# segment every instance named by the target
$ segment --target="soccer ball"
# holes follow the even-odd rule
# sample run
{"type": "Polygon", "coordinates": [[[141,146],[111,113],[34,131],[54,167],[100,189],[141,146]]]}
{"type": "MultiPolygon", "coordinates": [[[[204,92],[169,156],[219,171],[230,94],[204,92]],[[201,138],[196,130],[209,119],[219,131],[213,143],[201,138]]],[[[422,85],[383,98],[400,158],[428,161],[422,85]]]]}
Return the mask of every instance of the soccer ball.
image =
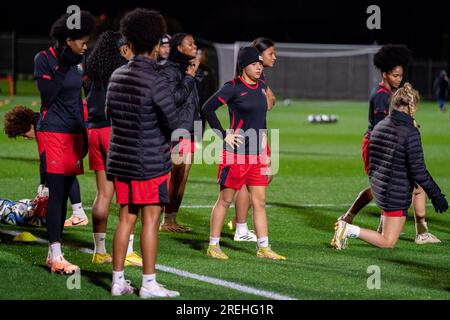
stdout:
{"type": "Polygon", "coordinates": [[[25,220],[28,216],[28,207],[26,203],[21,202],[17,202],[11,209],[11,212],[15,214],[16,216],[16,223],[24,223],[25,220]]]}
{"type": "Polygon", "coordinates": [[[329,122],[330,121],[330,117],[327,115],[323,114],[321,117],[322,122],[329,122]]]}
{"type": "Polygon", "coordinates": [[[5,223],[12,225],[16,225],[17,223],[16,218],[16,214],[12,211],[9,210],[11,209],[7,209],[7,212],[4,212],[2,217],[2,221],[5,223]]]}
{"type": "Polygon", "coordinates": [[[308,115],[307,119],[309,123],[313,123],[315,120],[314,115],[308,115]]]}
{"type": "Polygon", "coordinates": [[[46,224],[46,220],[47,219],[36,216],[31,216],[33,217],[29,217],[26,221],[27,224],[33,226],[38,227],[45,226],[46,224]]]}
{"type": "Polygon", "coordinates": [[[1,219],[6,218],[6,214],[7,216],[11,211],[12,206],[15,204],[14,202],[7,199],[2,199],[4,200],[0,201],[0,217],[1,219]]]}

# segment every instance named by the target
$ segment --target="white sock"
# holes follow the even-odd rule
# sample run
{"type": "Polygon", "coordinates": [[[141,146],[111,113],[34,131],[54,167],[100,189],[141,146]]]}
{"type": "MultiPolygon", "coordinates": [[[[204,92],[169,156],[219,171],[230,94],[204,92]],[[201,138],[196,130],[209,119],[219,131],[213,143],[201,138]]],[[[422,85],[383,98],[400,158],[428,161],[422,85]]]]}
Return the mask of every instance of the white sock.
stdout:
{"type": "Polygon", "coordinates": [[[260,237],[262,238],[258,238],[257,241],[258,247],[265,248],[267,248],[269,245],[269,241],[268,237],[260,237]]]}
{"type": "Polygon", "coordinates": [[[156,282],[156,274],[149,274],[147,275],[143,274],[142,283],[142,287],[144,287],[148,289],[152,289],[155,286],[156,282]]]}
{"type": "Polygon", "coordinates": [[[50,244],[51,259],[54,260],[61,255],[62,255],[61,247],[61,243],[57,242],[50,244]]]}
{"type": "Polygon", "coordinates": [[[243,224],[237,223],[236,224],[236,233],[239,235],[246,235],[244,234],[248,233],[248,228],[247,223],[241,223],[243,224]]]}
{"type": "Polygon", "coordinates": [[[104,254],[106,253],[105,242],[106,237],[106,233],[95,233],[93,234],[94,242],[94,252],[97,253],[104,254]]]}
{"type": "Polygon", "coordinates": [[[209,245],[218,245],[220,240],[220,237],[210,237],[210,240],[209,245]]]}
{"type": "Polygon", "coordinates": [[[73,214],[74,215],[80,218],[84,218],[86,215],[84,210],[82,206],[81,202],[76,204],[72,204],[72,208],[73,214]]]}
{"type": "Polygon", "coordinates": [[[358,238],[360,234],[360,227],[355,225],[349,224],[347,224],[347,230],[346,230],[348,238],[358,238]]]}
{"type": "Polygon", "coordinates": [[[123,269],[122,271],[112,271],[113,279],[113,284],[116,284],[114,283],[120,284],[124,282],[125,280],[124,273],[123,269]]]}
{"type": "Polygon", "coordinates": [[[127,256],[131,254],[133,251],[133,250],[134,234],[130,234],[128,246],[127,250],[127,254],[126,254],[127,256]]]}

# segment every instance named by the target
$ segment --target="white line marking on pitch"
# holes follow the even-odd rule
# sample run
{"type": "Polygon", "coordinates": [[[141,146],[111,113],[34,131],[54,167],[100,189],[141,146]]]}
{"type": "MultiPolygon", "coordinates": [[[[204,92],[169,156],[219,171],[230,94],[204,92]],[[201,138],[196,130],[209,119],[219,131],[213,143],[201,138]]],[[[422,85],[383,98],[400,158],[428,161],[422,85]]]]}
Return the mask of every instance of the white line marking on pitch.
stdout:
{"type": "MultiPolygon", "coordinates": [[[[288,296],[281,295],[277,293],[269,291],[263,290],[258,289],[243,285],[237,283],[216,278],[202,275],[178,269],[168,266],[157,264],[156,269],[163,272],[170,273],[186,278],[188,278],[231,289],[246,293],[255,295],[275,300],[297,300],[299,299],[288,296]]],[[[15,236],[23,232],[13,230],[0,230],[0,232],[6,234],[15,236]]],[[[77,248],[81,252],[89,254],[93,254],[93,250],[89,248],[77,248]]],[[[38,243],[48,244],[48,241],[38,237],[36,237],[38,243]]]]}

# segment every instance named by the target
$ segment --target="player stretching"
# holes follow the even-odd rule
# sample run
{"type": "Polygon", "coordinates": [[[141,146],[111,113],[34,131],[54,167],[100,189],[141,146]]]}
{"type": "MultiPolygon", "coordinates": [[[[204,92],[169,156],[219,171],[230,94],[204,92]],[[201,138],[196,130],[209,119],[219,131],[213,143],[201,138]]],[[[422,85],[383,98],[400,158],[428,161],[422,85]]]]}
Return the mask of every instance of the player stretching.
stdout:
{"type": "MultiPolygon", "coordinates": [[[[382,80],[375,89],[371,97],[369,105],[369,124],[368,129],[363,138],[362,153],[365,171],[368,175],[369,161],[369,145],[371,133],[376,124],[382,120],[388,115],[390,98],[395,91],[401,84],[404,72],[409,64],[411,59],[411,54],[407,47],[400,45],[393,45],[389,44],[382,47],[374,57],[374,64],[381,74],[382,80]]],[[[414,213],[416,224],[416,238],[415,242],[419,244],[441,242],[434,235],[428,232],[428,227],[425,219],[426,211],[426,194],[420,187],[414,189],[413,196],[413,201],[414,213]]],[[[346,213],[339,218],[351,224],[354,218],[373,198],[370,186],[369,187],[359,193],[358,197],[346,213]]],[[[378,231],[381,232],[383,215],[380,220],[378,231]]]]}
{"type": "Polygon", "coordinates": [[[436,212],[444,213],[448,208],[448,204],[443,194],[426,169],[420,136],[414,117],[419,100],[419,93],[407,82],[405,85],[394,93],[391,102],[392,110],[390,115],[379,123],[372,131],[370,139],[370,155],[369,176],[371,189],[377,204],[382,209],[384,218],[381,234],[377,232],[359,227],[340,220],[335,224],[335,234],[332,240],[332,245],[338,250],[347,248],[347,238],[358,238],[380,248],[393,248],[397,242],[404,225],[412,199],[413,188],[417,185],[423,188],[431,200],[436,212]]]}
{"type": "Polygon", "coordinates": [[[253,216],[257,237],[257,257],[279,260],[286,259],[272,250],[269,245],[268,230],[266,211],[266,189],[268,184],[267,171],[267,150],[264,143],[267,139],[266,119],[267,105],[266,85],[260,79],[263,69],[262,58],[254,47],[244,47],[238,53],[238,73],[235,79],[227,83],[204,104],[202,111],[212,129],[216,130],[224,140],[224,148],[217,178],[220,189],[219,197],[211,213],[210,240],[207,255],[217,259],[229,259],[219,246],[220,236],[227,210],[232,202],[236,192],[246,185],[250,194],[254,212],[253,216]],[[223,104],[228,106],[230,118],[230,130],[226,133],[214,112],[223,104]]]}

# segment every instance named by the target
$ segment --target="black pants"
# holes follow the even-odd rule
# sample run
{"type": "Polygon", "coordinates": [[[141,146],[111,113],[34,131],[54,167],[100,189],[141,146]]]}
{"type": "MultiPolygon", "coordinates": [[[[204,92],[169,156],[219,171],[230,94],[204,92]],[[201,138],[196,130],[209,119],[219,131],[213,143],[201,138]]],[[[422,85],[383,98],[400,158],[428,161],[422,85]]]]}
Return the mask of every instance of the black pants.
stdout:
{"type": "Polygon", "coordinates": [[[61,236],[67,212],[67,203],[70,191],[77,176],[65,176],[62,174],[55,174],[47,173],[46,177],[49,190],[49,197],[47,211],[47,230],[48,238],[50,243],[57,242],[61,242],[61,236]]]}
{"type": "Polygon", "coordinates": [[[80,186],[77,178],[75,175],[75,178],[70,190],[69,197],[71,204],[74,204],[81,203],[81,199],[80,186]]]}

